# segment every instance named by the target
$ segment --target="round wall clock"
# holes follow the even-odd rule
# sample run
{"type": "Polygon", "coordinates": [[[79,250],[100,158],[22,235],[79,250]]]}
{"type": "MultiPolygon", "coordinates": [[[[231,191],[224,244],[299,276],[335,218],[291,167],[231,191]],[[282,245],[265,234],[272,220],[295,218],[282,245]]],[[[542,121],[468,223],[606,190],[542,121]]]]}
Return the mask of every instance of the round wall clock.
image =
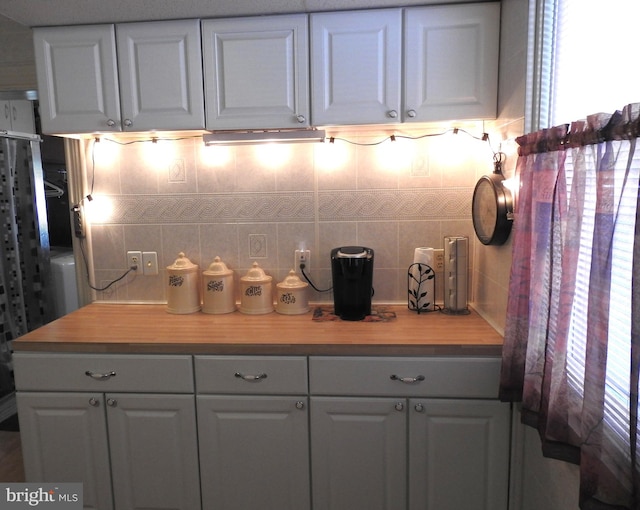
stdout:
{"type": "Polygon", "coordinates": [[[475,186],[472,203],[472,216],[475,233],[480,241],[485,245],[503,245],[510,235],[513,221],[513,203],[511,193],[504,185],[504,177],[501,170],[501,156],[494,157],[495,169],[494,174],[482,176],[475,186]]]}

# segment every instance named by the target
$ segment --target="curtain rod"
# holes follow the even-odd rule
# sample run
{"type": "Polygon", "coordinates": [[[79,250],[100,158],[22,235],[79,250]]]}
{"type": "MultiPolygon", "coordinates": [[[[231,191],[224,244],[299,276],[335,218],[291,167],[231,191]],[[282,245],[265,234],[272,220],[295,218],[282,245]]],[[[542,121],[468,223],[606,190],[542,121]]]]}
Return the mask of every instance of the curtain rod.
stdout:
{"type": "Polygon", "coordinates": [[[588,116],[586,120],[581,120],[541,130],[518,137],[516,141],[519,146],[518,152],[520,156],[563,150],[617,140],[626,140],[640,137],[640,103],[634,103],[626,106],[622,111],[618,110],[612,114],[605,114],[601,113],[588,116]]]}

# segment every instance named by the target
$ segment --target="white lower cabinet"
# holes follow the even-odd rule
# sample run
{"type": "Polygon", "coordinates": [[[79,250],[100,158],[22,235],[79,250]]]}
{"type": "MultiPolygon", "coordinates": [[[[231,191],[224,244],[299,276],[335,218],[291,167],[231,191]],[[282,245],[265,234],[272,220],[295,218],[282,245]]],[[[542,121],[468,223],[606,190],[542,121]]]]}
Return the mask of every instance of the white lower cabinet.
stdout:
{"type": "Polygon", "coordinates": [[[213,510],[227,510],[259,508],[265,510],[304,510],[310,508],[308,454],[308,409],[306,397],[264,396],[224,396],[200,395],[197,397],[203,508],[213,510]]]}
{"type": "Polygon", "coordinates": [[[311,401],[311,449],[314,510],[350,510],[358,508],[370,510],[406,510],[406,427],[407,419],[404,402],[386,398],[313,397],[311,401]]]}
{"type": "Polygon", "coordinates": [[[511,408],[496,399],[500,360],[496,358],[444,358],[310,357],[311,454],[314,510],[349,510],[355,508],[378,510],[508,510],[508,493],[511,408]]]}
{"type": "Polygon", "coordinates": [[[510,405],[494,400],[434,399],[410,399],[408,408],[409,418],[409,437],[408,444],[409,466],[409,510],[506,510],[508,506],[508,495],[510,436],[510,405]]]}
{"type": "Polygon", "coordinates": [[[137,355],[16,353],[14,363],[26,478],[28,482],[83,482],[85,508],[99,510],[230,510],[254,508],[265,510],[508,510],[508,495],[511,407],[496,400],[500,359],[485,357],[408,357],[137,355]]]}
{"type": "Polygon", "coordinates": [[[310,510],[309,441],[307,362],[306,357],[195,356],[195,365],[199,439],[203,510],[229,510],[259,508],[263,510],[310,510]]]}
{"type": "Polygon", "coordinates": [[[113,508],[108,437],[103,395],[98,393],[59,393],[17,392],[17,400],[26,482],[83,482],[83,508],[95,510],[109,510],[113,508]]]}
{"type": "Polygon", "coordinates": [[[195,407],[191,356],[41,355],[15,355],[17,397],[26,481],[31,482],[82,482],[84,508],[100,510],[197,510],[201,508],[195,407]],[[168,393],[173,388],[186,394],[168,393]],[[117,391],[95,391],[96,387],[117,391]]]}

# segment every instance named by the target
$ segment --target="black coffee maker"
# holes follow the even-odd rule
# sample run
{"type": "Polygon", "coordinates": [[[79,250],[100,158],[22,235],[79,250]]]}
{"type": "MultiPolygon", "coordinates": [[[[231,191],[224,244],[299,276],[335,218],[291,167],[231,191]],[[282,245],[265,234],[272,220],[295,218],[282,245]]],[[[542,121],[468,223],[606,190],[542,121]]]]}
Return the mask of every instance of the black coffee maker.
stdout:
{"type": "Polygon", "coordinates": [[[372,283],[374,254],[373,249],[357,246],[346,246],[332,249],[331,254],[331,261],[334,301],[334,313],[344,320],[360,320],[371,314],[371,301],[373,293],[372,283]]]}

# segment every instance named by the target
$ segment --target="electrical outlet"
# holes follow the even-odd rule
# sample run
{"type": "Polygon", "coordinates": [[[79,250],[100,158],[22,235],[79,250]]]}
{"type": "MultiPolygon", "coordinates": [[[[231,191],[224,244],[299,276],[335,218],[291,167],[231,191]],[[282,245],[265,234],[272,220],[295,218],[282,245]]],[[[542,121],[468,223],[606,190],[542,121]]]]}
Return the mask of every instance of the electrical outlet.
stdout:
{"type": "Polygon", "coordinates": [[[295,250],[294,270],[298,271],[300,269],[300,265],[304,263],[305,269],[304,267],[305,273],[309,274],[311,269],[310,260],[310,250],[295,250]]]}
{"type": "Polygon", "coordinates": [[[434,266],[433,268],[435,272],[444,272],[444,249],[434,249],[434,266]]]}
{"type": "Polygon", "coordinates": [[[158,267],[157,252],[142,252],[142,258],[143,274],[146,276],[152,276],[158,274],[158,267]]]}
{"type": "Polygon", "coordinates": [[[134,266],[138,266],[136,270],[131,272],[137,274],[143,274],[142,257],[142,251],[127,251],[127,267],[130,268],[134,266]]]}

